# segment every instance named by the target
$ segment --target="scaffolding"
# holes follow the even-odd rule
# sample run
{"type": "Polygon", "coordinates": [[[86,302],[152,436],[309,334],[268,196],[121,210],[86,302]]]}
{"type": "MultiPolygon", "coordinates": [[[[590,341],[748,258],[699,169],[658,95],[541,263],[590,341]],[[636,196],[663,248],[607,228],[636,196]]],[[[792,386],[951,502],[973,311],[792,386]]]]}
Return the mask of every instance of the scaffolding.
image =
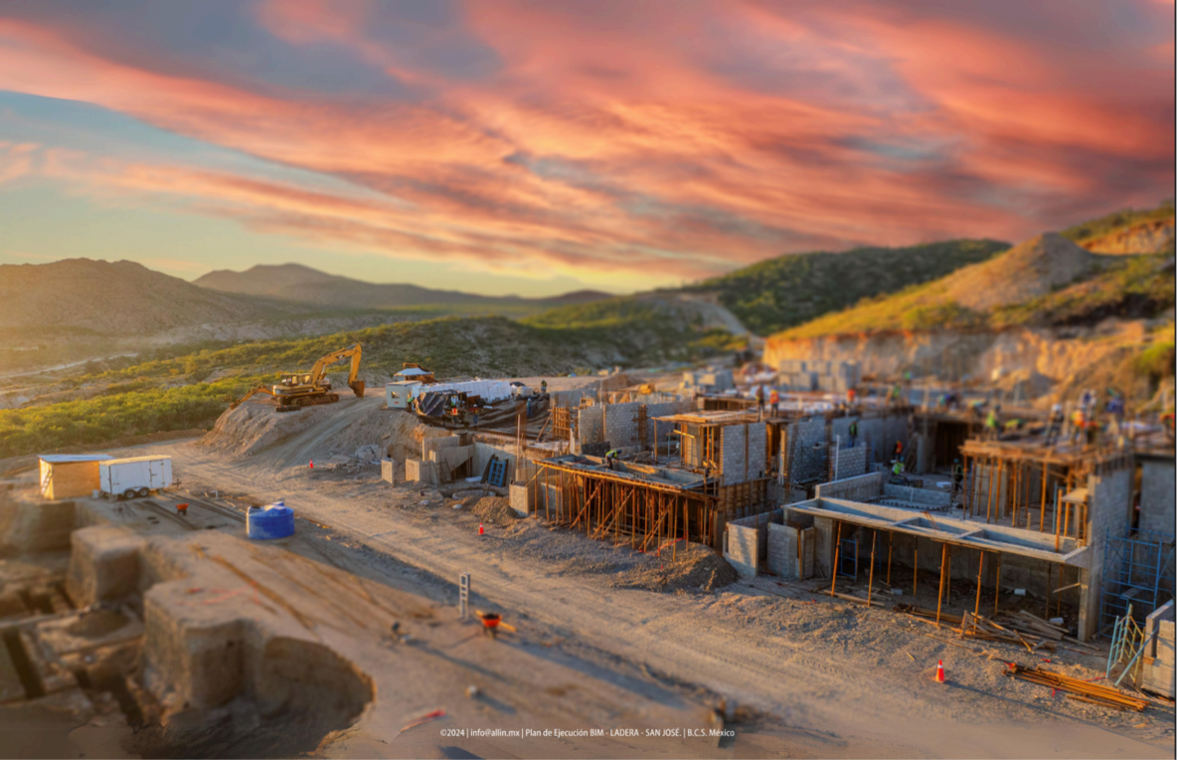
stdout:
{"type": "Polygon", "coordinates": [[[1101,601],[1101,633],[1109,632],[1118,624],[1119,618],[1128,617],[1135,611],[1142,613],[1143,623],[1146,614],[1155,611],[1161,604],[1175,597],[1176,556],[1174,535],[1144,530],[1129,530],[1120,537],[1107,530],[1101,601]]]}

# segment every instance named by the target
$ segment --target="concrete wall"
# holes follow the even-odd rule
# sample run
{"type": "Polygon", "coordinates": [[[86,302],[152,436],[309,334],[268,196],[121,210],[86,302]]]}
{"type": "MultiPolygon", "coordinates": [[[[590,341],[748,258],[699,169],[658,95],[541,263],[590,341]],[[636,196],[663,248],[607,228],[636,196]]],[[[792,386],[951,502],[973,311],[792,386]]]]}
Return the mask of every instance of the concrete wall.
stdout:
{"type": "Polygon", "coordinates": [[[461,446],[461,438],[456,435],[451,436],[432,438],[426,438],[422,440],[421,460],[429,460],[431,452],[443,448],[461,446]]]}
{"type": "Polygon", "coordinates": [[[1172,699],[1176,697],[1176,655],[1175,651],[1176,611],[1175,602],[1171,601],[1148,616],[1146,623],[1146,634],[1155,634],[1148,643],[1143,656],[1142,688],[1172,699]]]}
{"type": "Polygon", "coordinates": [[[1080,640],[1086,640],[1092,637],[1099,627],[1102,574],[1105,558],[1105,541],[1108,531],[1119,536],[1126,531],[1129,503],[1132,496],[1134,469],[1128,468],[1098,476],[1093,474],[1089,478],[1089,525],[1087,535],[1091,540],[1091,568],[1081,573],[1081,611],[1078,631],[1080,640]]]}
{"type": "Polygon", "coordinates": [[[815,487],[815,498],[836,498],[864,502],[877,498],[882,494],[885,480],[883,474],[877,472],[827,483],[815,487]]]}
{"type": "Polygon", "coordinates": [[[721,459],[723,485],[740,484],[765,475],[766,431],[764,425],[757,423],[725,426],[722,430],[721,459]]]}
{"type": "Polygon", "coordinates": [[[827,436],[826,420],[817,416],[789,424],[785,429],[784,437],[786,478],[787,484],[796,484],[822,480],[827,476],[826,452],[827,436]]]}
{"type": "Polygon", "coordinates": [[[578,431],[577,440],[579,445],[602,442],[606,439],[603,427],[602,407],[596,405],[577,410],[578,422],[578,431]]]}
{"type": "Polygon", "coordinates": [[[759,545],[759,534],[756,528],[740,526],[730,522],[725,529],[726,539],[724,557],[742,577],[756,577],[759,561],[758,549],[759,545]]]}
{"type": "Polygon", "coordinates": [[[943,507],[949,505],[949,493],[944,491],[924,489],[890,484],[886,482],[883,485],[883,496],[911,503],[933,507],[943,507]]]}
{"type": "Polygon", "coordinates": [[[809,579],[814,576],[815,562],[815,541],[817,533],[813,526],[808,528],[784,524],[771,524],[767,526],[768,536],[768,549],[767,566],[771,572],[791,580],[800,581],[809,579]]]}
{"type": "Polygon", "coordinates": [[[1140,501],[1139,529],[1175,536],[1176,531],[1176,465],[1174,460],[1166,460],[1147,459],[1142,461],[1142,475],[1140,501]]]}
{"type": "Polygon", "coordinates": [[[840,447],[834,444],[829,446],[828,455],[828,481],[835,481],[865,474],[870,468],[868,448],[867,444],[861,443],[854,447],[840,447]]]}
{"type": "Polygon", "coordinates": [[[640,449],[643,444],[643,434],[639,428],[640,414],[645,405],[638,402],[610,404],[600,406],[604,421],[604,435],[603,439],[609,442],[612,448],[621,448],[640,449]]]}

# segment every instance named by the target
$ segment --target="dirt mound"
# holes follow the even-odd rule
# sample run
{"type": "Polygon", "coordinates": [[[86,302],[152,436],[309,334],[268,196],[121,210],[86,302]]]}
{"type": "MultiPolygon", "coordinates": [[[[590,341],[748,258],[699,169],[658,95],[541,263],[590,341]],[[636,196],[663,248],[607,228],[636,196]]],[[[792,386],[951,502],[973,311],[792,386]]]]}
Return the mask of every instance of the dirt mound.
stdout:
{"type": "Polygon", "coordinates": [[[317,406],[294,412],[278,413],[273,405],[251,402],[226,411],[218,418],[212,430],[199,441],[202,446],[234,456],[243,457],[255,455],[277,444],[288,437],[300,433],[331,416],[331,406],[317,406]]]}
{"type": "Polygon", "coordinates": [[[635,588],[659,592],[667,592],[693,589],[708,592],[736,583],[739,577],[736,571],[719,555],[706,545],[693,544],[686,550],[677,552],[673,561],[668,548],[667,554],[659,558],[652,557],[649,564],[640,565],[618,575],[612,586],[619,588],[635,588]]]}
{"type": "Polygon", "coordinates": [[[1056,233],[1046,233],[1023,242],[997,258],[962,269],[947,279],[947,297],[964,307],[979,312],[986,312],[1000,306],[1020,303],[1045,294],[1056,288],[1067,284],[1099,267],[1102,259],[1056,233]]]}
{"type": "Polygon", "coordinates": [[[262,402],[249,402],[222,414],[211,431],[200,442],[205,447],[238,457],[253,456],[288,442],[293,446],[283,450],[277,457],[302,460],[305,454],[298,446],[304,439],[322,457],[326,454],[367,461],[386,455],[400,461],[418,455],[423,429],[416,417],[405,412],[384,410],[382,400],[366,398],[362,400],[346,397],[338,403],[311,407],[303,410],[279,413],[273,405],[262,402]]]}
{"type": "Polygon", "coordinates": [[[493,524],[499,526],[509,526],[517,522],[520,518],[507,499],[496,496],[489,496],[480,499],[472,506],[471,511],[481,522],[493,524]]]}

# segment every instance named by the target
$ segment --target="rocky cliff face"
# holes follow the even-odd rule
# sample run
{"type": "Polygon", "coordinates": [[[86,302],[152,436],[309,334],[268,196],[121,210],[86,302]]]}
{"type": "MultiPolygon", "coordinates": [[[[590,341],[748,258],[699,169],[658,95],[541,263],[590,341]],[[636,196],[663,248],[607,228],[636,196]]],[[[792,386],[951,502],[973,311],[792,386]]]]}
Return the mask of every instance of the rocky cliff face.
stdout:
{"type": "Polygon", "coordinates": [[[1047,394],[1053,386],[1090,371],[1104,362],[1121,357],[1127,348],[1139,348],[1149,341],[1151,325],[1147,322],[1110,320],[1094,328],[1072,329],[1049,329],[1015,328],[999,331],[964,331],[878,332],[867,334],[832,335],[806,339],[788,340],[769,338],[764,355],[765,362],[776,369],[780,360],[793,359],[860,362],[864,374],[882,377],[895,377],[908,369],[915,376],[933,375],[948,380],[970,379],[1002,384],[1006,380],[1023,380],[1035,396],[1047,394]]]}
{"type": "Polygon", "coordinates": [[[1125,228],[1106,235],[1092,238],[1081,242],[1081,246],[1096,254],[1125,255],[1153,253],[1162,249],[1175,235],[1175,219],[1156,220],[1125,228]]]}

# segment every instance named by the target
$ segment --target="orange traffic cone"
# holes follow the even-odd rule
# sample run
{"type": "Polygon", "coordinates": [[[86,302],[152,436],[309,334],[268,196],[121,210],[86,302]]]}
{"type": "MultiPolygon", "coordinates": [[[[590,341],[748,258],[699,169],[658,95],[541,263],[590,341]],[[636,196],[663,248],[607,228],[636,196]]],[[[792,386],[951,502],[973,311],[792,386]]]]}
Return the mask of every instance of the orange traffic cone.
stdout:
{"type": "Polygon", "coordinates": [[[942,660],[939,659],[938,662],[935,680],[939,683],[945,683],[945,675],[942,660]]]}
{"type": "Polygon", "coordinates": [[[484,535],[484,528],[482,523],[480,523],[478,531],[478,533],[480,536],[484,535]]]}

